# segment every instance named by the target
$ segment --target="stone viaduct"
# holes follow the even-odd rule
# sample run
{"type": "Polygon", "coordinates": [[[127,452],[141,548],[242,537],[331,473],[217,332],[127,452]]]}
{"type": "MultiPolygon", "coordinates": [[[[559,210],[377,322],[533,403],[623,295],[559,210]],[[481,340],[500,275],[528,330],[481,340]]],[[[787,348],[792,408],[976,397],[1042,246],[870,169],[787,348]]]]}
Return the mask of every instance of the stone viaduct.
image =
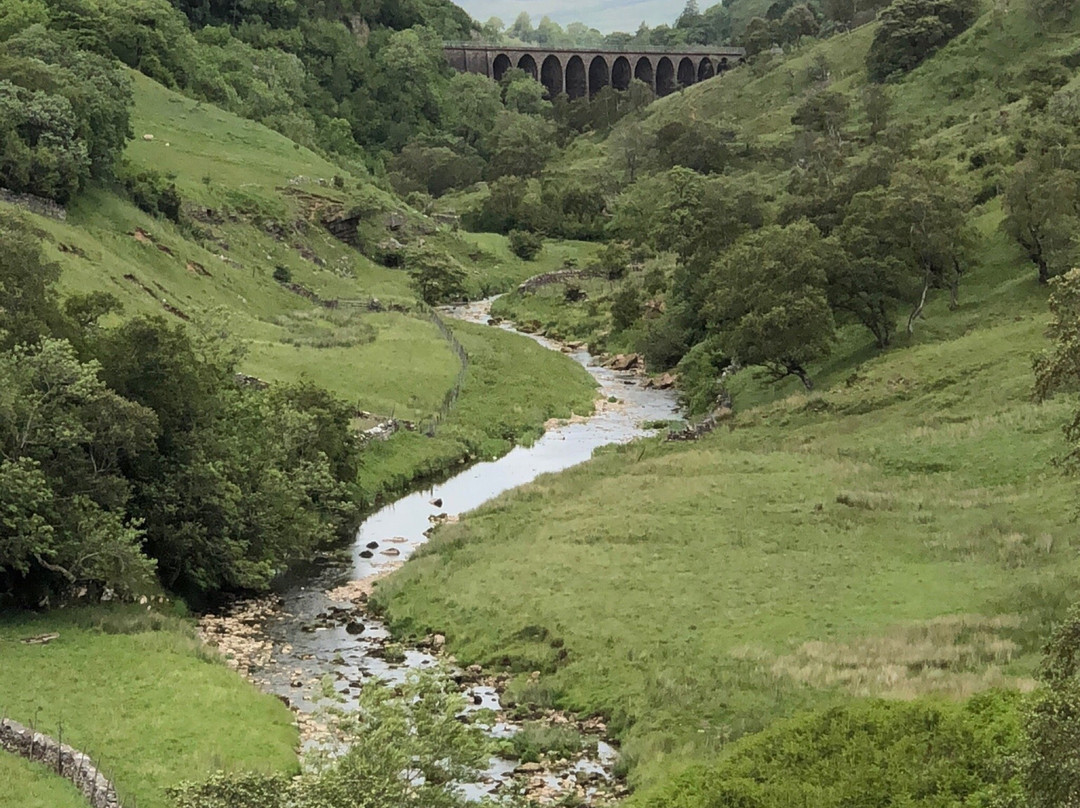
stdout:
{"type": "Polygon", "coordinates": [[[635,78],[645,83],[660,97],[676,90],[713,77],[744,61],[745,51],[740,48],[725,48],[660,51],[626,51],[595,49],[548,49],[537,47],[507,47],[477,44],[448,44],[443,49],[451,66],[460,72],[479,73],[498,81],[512,67],[521,68],[543,84],[550,98],[565,92],[572,99],[591,97],[606,85],[624,91],[635,78]]]}

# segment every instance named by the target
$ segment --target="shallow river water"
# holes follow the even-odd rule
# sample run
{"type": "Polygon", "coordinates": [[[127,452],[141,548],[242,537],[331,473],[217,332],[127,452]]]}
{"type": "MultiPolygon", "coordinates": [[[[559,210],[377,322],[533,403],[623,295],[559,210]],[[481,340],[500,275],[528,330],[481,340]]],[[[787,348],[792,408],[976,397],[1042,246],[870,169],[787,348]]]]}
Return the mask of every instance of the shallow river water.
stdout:
{"type": "MultiPolygon", "coordinates": [[[[390,664],[381,657],[387,634],[385,627],[367,615],[357,621],[326,618],[353,606],[347,601],[333,600],[329,592],[344,583],[372,578],[397,567],[428,539],[425,534],[441,516],[454,517],[474,509],[502,493],[536,479],[541,474],[563,470],[587,460],[598,447],[628,441],[650,434],[641,423],[679,418],[674,392],[645,388],[639,375],[603,368],[584,350],[570,353],[596,379],[603,404],[593,416],[554,427],[529,447],[518,447],[499,459],[476,463],[445,481],[408,495],[371,514],[360,527],[353,545],[351,564],[324,567],[301,581],[294,580],[279,592],[283,605],[260,628],[274,650],[267,662],[250,673],[262,688],[285,697],[301,713],[318,710],[321,688],[312,684],[329,675],[346,711],[354,703],[364,679],[374,676],[390,682],[402,681],[411,670],[436,665],[436,656],[424,650],[406,649],[404,662],[390,664]]],[[[510,778],[515,763],[493,759],[483,782],[465,788],[478,796],[510,778]]],[[[575,762],[574,769],[606,776],[616,752],[601,741],[595,759],[575,762]]],[[[445,310],[449,316],[477,323],[489,323],[490,300],[445,310]]],[[[474,709],[501,710],[496,688],[477,684],[468,691],[474,709]]],[[[507,735],[517,731],[513,724],[500,724],[496,731],[507,735]]],[[[555,351],[560,347],[541,337],[531,338],[555,351]]]]}

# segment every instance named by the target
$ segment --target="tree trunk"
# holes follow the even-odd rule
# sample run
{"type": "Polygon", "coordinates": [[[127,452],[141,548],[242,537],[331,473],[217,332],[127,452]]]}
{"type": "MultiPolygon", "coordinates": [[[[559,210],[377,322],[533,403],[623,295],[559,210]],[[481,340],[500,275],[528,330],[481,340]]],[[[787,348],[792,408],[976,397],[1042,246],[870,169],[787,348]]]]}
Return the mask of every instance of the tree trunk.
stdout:
{"type": "Polygon", "coordinates": [[[1038,271],[1038,283],[1044,285],[1048,283],[1050,278],[1049,268],[1046,260],[1041,256],[1037,259],[1038,271]]]}
{"type": "Polygon", "coordinates": [[[931,281],[931,276],[929,272],[925,276],[924,284],[919,301],[909,316],[907,324],[907,332],[910,336],[913,333],[914,321],[922,315],[931,281]]]}
{"type": "Polygon", "coordinates": [[[814,386],[812,380],[801,366],[797,366],[797,365],[789,368],[790,373],[797,376],[801,381],[807,391],[812,391],[814,386]]]}

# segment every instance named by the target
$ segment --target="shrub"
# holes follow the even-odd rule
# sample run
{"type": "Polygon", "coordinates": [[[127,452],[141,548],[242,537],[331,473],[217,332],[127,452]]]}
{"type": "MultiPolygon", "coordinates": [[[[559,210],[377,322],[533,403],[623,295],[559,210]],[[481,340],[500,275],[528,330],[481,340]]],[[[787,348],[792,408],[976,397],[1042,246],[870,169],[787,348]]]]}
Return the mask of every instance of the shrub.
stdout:
{"type": "Polygon", "coordinates": [[[136,171],[126,162],[120,169],[119,178],[125,193],[138,208],[153,216],[162,216],[179,224],[182,200],[172,178],[152,169],[136,171]]]}
{"type": "Polygon", "coordinates": [[[539,255],[543,247],[543,240],[539,235],[524,230],[511,230],[509,234],[509,247],[514,254],[523,260],[532,261],[539,255]]]}
{"type": "Polygon", "coordinates": [[[289,283],[291,280],[291,270],[287,267],[283,265],[279,265],[274,268],[273,275],[274,280],[280,283],[289,283]]]}
{"type": "Polygon", "coordinates": [[[508,745],[510,754],[523,762],[537,762],[543,757],[555,759],[572,757],[582,751],[590,740],[594,746],[596,740],[585,738],[575,727],[564,725],[551,726],[536,722],[526,722],[518,733],[511,737],[508,745]]]}
{"type": "Polygon", "coordinates": [[[624,282],[616,293],[612,302],[612,326],[617,331],[622,331],[630,327],[640,318],[643,309],[641,301],[640,288],[632,282],[624,282]]]}
{"type": "Polygon", "coordinates": [[[738,805],[771,808],[805,805],[817,808],[877,808],[886,794],[889,804],[937,806],[1015,805],[1020,786],[1015,766],[1008,759],[1020,751],[1020,696],[1009,692],[979,695],[962,706],[924,702],[859,702],[779,723],[762,733],[740,740],[716,767],[694,767],[642,801],[646,808],[674,805],[689,808],[738,805]]]}

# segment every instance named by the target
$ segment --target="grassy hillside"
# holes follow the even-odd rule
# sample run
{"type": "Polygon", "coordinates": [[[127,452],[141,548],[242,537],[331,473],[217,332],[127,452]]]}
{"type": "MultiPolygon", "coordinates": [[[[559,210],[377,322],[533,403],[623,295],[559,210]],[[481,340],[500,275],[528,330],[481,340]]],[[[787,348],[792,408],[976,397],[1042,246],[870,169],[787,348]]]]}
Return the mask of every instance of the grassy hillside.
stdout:
{"type": "MultiPolygon", "coordinates": [[[[319,156],[260,125],[169,91],[139,74],[131,74],[135,85],[134,138],[126,154],[134,168],[167,171],[184,201],[185,225],[150,217],[113,192],[98,188],[80,197],[64,222],[33,216],[34,224],[46,234],[48,254],[63,266],[61,289],[68,293],[107,290],[121,300],[124,317],[143,312],[191,322],[197,329],[222,320],[247,348],[242,370],[270,382],[309,379],[368,412],[419,421],[435,413],[459,372],[458,360],[430,320],[416,312],[416,297],[406,270],[385,268],[332,237],[319,222],[328,210],[368,210],[360,232],[366,245],[394,237],[408,246],[425,241],[439,244],[463,263],[472,295],[504,290],[537,272],[589,254],[591,247],[567,242],[549,244],[537,262],[523,262],[510,253],[503,237],[436,232],[418,215],[365,179],[349,176],[319,156]],[[356,301],[359,305],[329,310],[275,281],[273,273],[285,266],[293,281],[325,300],[356,301]],[[392,235],[383,224],[390,211],[402,213],[407,225],[392,235]],[[369,311],[366,304],[372,299],[399,310],[369,311]]],[[[587,409],[592,385],[576,365],[525,340],[481,331],[468,335],[474,354],[458,427],[438,443],[413,437],[416,446],[398,455],[399,440],[369,456],[367,477],[374,497],[383,485],[442,470],[481,448],[506,450],[514,439],[530,437],[547,418],[587,409]],[[508,417],[487,404],[506,360],[521,368],[542,367],[555,392],[540,406],[521,384],[497,405],[511,410],[508,417]],[[508,418],[515,426],[509,433],[501,422],[508,418]]]]}
{"type": "MultiPolygon", "coordinates": [[[[57,611],[44,615],[0,618],[0,691],[6,715],[54,735],[62,729],[63,741],[91,754],[117,785],[126,804],[134,798],[139,805],[166,808],[165,788],[184,779],[198,779],[216,768],[292,772],[298,767],[294,749],[299,739],[290,713],[276,698],[261,693],[222,664],[213,653],[203,648],[189,624],[135,607],[57,611]],[[25,645],[20,638],[56,631],[61,637],[46,645],[25,645]]],[[[0,806],[80,804],[62,782],[36,768],[6,757],[0,757],[0,768],[28,790],[0,788],[0,806]]]]}
{"type": "MultiPolygon", "coordinates": [[[[461,523],[441,528],[427,551],[382,585],[378,597],[396,629],[409,634],[441,630],[461,660],[509,667],[520,675],[512,691],[523,702],[605,714],[623,742],[623,756],[642,800],[690,761],[715,761],[731,741],[802,710],[850,702],[854,696],[961,698],[987,688],[1029,689],[1044,634],[1072,599],[1080,572],[1073,544],[1075,485],[1052,463],[1065,447],[1060,428],[1076,403],[1069,395],[1040,405],[1033,400],[1032,356],[1046,347],[1046,290],[1036,285],[1034,268],[1001,232],[1002,206],[993,194],[969,213],[976,241],[955,311],[938,295],[910,336],[879,352],[858,328],[842,328],[831,355],[812,370],[818,389],[810,395],[796,382],[770,384],[746,370],[734,382],[735,422],[696,444],[650,443],[612,449],[583,466],[506,495],[461,523]]],[[[916,154],[943,161],[974,198],[1011,163],[991,156],[1022,124],[1029,69],[1075,50],[1075,34],[1040,34],[1023,8],[991,14],[889,89],[894,122],[909,127],[916,154]],[[976,148],[991,155],[985,162],[970,159],[976,148]]],[[[694,117],[729,123],[754,148],[755,160],[731,167],[774,203],[791,167],[792,115],[811,88],[805,69],[823,57],[830,67],[831,89],[848,95],[858,120],[872,26],[806,48],[778,64],[737,71],[656,103],[644,122],[649,129],[694,117]]],[[[589,303],[578,305],[579,319],[553,317],[540,294],[527,305],[566,331],[587,325],[589,303]]],[[[574,154],[589,171],[607,143],[574,154]]],[[[703,801],[692,777],[684,783],[689,806],[703,801]]]]}
{"type": "Polygon", "coordinates": [[[693,446],[653,443],[610,451],[584,466],[503,497],[460,524],[442,529],[430,550],[388,581],[379,594],[396,628],[409,633],[444,630],[455,653],[464,660],[543,672],[541,687],[566,707],[609,715],[622,737],[639,784],[653,782],[667,767],[715,753],[728,741],[801,708],[868,694],[903,697],[934,692],[959,697],[989,686],[1026,687],[1049,614],[1066,601],[1080,574],[1072,543],[1073,485],[1052,468],[1069,402],[1031,403],[1031,356],[1042,344],[1043,302],[1034,282],[996,275],[985,297],[971,298],[960,312],[931,311],[938,337],[834,370],[831,383],[815,395],[797,394],[740,413],[733,431],[724,430],[693,446]],[[1006,305],[1012,317],[993,316],[1006,305]]]}

